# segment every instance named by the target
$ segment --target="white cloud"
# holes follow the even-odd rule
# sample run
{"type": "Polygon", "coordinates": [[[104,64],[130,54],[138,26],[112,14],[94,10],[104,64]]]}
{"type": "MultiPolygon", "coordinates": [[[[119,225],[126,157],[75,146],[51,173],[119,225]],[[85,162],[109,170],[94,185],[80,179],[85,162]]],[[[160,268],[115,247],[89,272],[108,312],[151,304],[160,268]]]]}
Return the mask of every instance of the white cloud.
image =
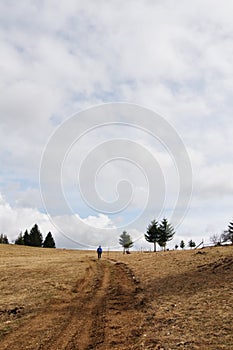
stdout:
{"type": "MultiPolygon", "coordinates": [[[[50,230],[56,242],[57,247],[93,249],[100,244],[106,249],[121,249],[118,242],[119,237],[123,229],[117,229],[111,219],[107,215],[99,214],[96,216],[91,216],[81,219],[78,214],[74,214],[50,217],[34,208],[28,207],[12,207],[1,194],[0,199],[0,213],[1,219],[0,228],[0,232],[6,234],[12,243],[21,231],[30,230],[35,223],[37,223],[44,237],[50,230]]],[[[204,240],[207,245],[210,241],[210,237],[213,233],[220,234],[226,227],[231,214],[230,205],[231,201],[226,198],[218,202],[209,202],[205,199],[204,204],[206,208],[204,213],[197,200],[193,200],[192,215],[188,214],[183,223],[176,229],[176,233],[173,240],[168,243],[168,248],[173,249],[175,244],[179,244],[182,238],[186,243],[192,238],[197,244],[204,240]],[[211,220],[206,220],[206,214],[209,210],[212,214],[211,220]]],[[[138,250],[143,249],[151,249],[151,245],[145,241],[144,236],[147,226],[154,217],[152,212],[151,217],[147,224],[143,226],[135,228],[133,224],[125,229],[131,236],[134,242],[134,249],[138,250]]]]}
{"type": "MultiPolygon", "coordinates": [[[[17,3],[2,1],[0,5],[1,24],[0,29],[1,48],[0,115],[0,157],[1,165],[0,188],[6,199],[3,229],[9,227],[12,231],[16,221],[20,223],[21,217],[32,217],[26,224],[37,218],[47,227],[46,219],[40,211],[42,205],[39,194],[39,169],[42,152],[50,134],[61,121],[74,112],[101,102],[120,101],[134,102],[156,110],[172,124],[183,139],[191,157],[194,175],[193,199],[188,216],[183,225],[196,232],[196,220],[202,223],[199,232],[204,229],[204,220],[210,222],[216,209],[212,202],[225,202],[218,214],[223,226],[231,214],[231,201],[233,185],[229,175],[232,171],[232,132],[233,44],[232,2],[223,0],[220,6],[217,0],[208,0],[191,2],[181,1],[175,7],[173,1],[130,1],[85,3],[74,1],[50,1],[43,3],[32,1],[17,3]],[[199,207],[198,218],[195,209],[199,207]]],[[[144,144],[154,152],[165,174],[172,200],[177,194],[169,157],[164,153],[156,152],[147,138],[132,131],[127,137],[144,144]]],[[[104,188],[102,195],[106,198],[113,195],[112,186],[115,178],[124,176],[124,166],[109,166],[102,175],[103,181],[112,180],[104,188]]],[[[134,199],[134,208],[138,208],[145,198],[145,190],[137,174],[133,180],[136,185],[137,195],[134,199]]],[[[64,178],[66,189],[71,190],[69,174],[73,179],[74,159],[64,178]]],[[[88,149],[100,139],[95,134],[91,142],[87,141],[82,150],[88,149]]],[[[106,218],[91,214],[99,223],[106,218]]],[[[109,137],[109,131],[102,135],[102,139],[109,137]]],[[[222,226],[216,220],[216,229],[222,226]]],[[[167,204],[169,213],[170,200],[167,204]]]]}
{"type": "Polygon", "coordinates": [[[103,214],[99,214],[98,216],[89,216],[83,219],[80,218],[78,214],[50,217],[46,214],[44,214],[37,210],[29,207],[13,207],[8,203],[6,201],[2,195],[0,195],[0,215],[1,217],[0,232],[6,234],[11,242],[16,239],[20,232],[24,232],[26,229],[30,230],[35,223],[37,223],[42,233],[44,238],[47,233],[51,231],[55,239],[57,247],[67,247],[90,248],[94,248],[96,245],[101,244],[106,247],[118,246],[118,233],[113,224],[110,218],[103,214]]]}
{"type": "Polygon", "coordinates": [[[51,224],[49,222],[48,216],[45,214],[43,214],[37,210],[29,207],[19,208],[18,207],[14,208],[6,201],[2,195],[0,197],[0,212],[1,220],[0,231],[5,234],[7,234],[8,238],[12,241],[14,241],[20,232],[24,232],[27,228],[30,230],[32,226],[36,223],[44,230],[48,232],[51,228],[51,224]]]}

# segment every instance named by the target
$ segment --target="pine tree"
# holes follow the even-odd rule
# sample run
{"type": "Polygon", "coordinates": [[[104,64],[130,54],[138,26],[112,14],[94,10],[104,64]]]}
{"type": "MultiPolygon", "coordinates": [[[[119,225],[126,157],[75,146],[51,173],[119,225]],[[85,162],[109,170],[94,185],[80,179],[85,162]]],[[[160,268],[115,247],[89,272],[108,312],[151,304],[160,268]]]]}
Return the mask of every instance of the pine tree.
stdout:
{"type": "Polygon", "coordinates": [[[232,244],[233,244],[233,222],[230,222],[228,226],[228,228],[229,238],[232,244]]]}
{"type": "Polygon", "coordinates": [[[48,232],[48,233],[44,241],[43,246],[45,248],[56,248],[54,239],[53,238],[51,232],[48,232]]]}
{"type": "Polygon", "coordinates": [[[158,244],[165,250],[167,242],[171,240],[172,240],[173,237],[175,233],[175,231],[172,225],[168,223],[168,221],[165,217],[160,224],[158,229],[159,231],[159,237],[158,244]]]}
{"type": "Polygon", "coordinates": [[[24,233],[23,237],[24,245],[28,246],[32,245],[31,244],[30,236],[27,229],[24,233]]]}
{"type": "Polygon", "coordinates": [[[233,245],[233,222],[230,222],[228,226],[228,239],[233,245]]]}
{"type": "Polygon", "coordinates": [[[129,247],[130,249],[133,245],[133,243],[130,235],[125,231],[123,231],[123,232],[120,236],[119,243],[123,248],[123,252],[125,255],[125,251],[129,252],[129,247]]]}
{"type": "Polygon", "coordinates": [[[228,229],[223,231],[223,234],[222,232],[221,238],[222,242],[225,242],[223,243],[230,241],[232,245],[233,243],[233,222],[230,222],[228,226],[228,229]]]}
{"type": "Polygon", "coordinates": [[[185,244],[183,240],[181,240],[180,244],[180,248],[183,250],[185,246],[185,244]]]}
{"type": "Polygon", "coordinates": [[[196,244],[193,240],[192,242],[192,239],[191,239],[188,244],[188,245],[191,249],[196,246],[196,244]]]}
{"type": "Polygon", "coordinates": [[[35,224],[32,228],[30,232],[30,236],[29,234],[30,240],[30,245],[36,247],[40,247],[42,246],[43,238],[41,232],[40,232],[37,224],[35,224]]]}
{"type": "Polygon", "coordinates": [[[7,236],[8,235],[2,234],[0,236],[0,244],[9,244],[9,242],[7,236]]]}
{"type": "Polygon", "coordinates": [[[15,244],[18,245],[24,245],[24,241],[22,232],[20,232],[20,233],[16,240],[15,239],[15,244]]]}
{"type": "Polygon", "coordinates": [[[160,235],[160,232],[158,228],[158,222],[154,220],[148,225],[147,229],[147,233],[144,235],[146,240],[149,242],[154,244],[154,252],[156,252],[156,243],[158,243],[160,235]]]}

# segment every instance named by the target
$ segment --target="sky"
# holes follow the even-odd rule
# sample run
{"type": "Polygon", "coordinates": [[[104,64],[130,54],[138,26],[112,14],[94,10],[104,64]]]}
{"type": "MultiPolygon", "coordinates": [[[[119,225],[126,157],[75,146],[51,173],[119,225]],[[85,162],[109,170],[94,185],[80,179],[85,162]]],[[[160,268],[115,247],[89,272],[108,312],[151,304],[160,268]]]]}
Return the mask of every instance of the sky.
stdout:
{"type": "Polygon", "coordinates": [[[233,216],[232,200],[233,192],[232,162],[233,136],[232,116],[233,108],[233,4],[231,0],[174,1],[170,0],[112,1],[49,1],[25,0],[20,2],[0,0],[0,186],[0,232],[6,234],[12,243],[20,232],[38,224],[44,236],[51,231],[59,248],[92,248],[100,244],[107,248],[118,249],[118,237],[124,229],[130,234],[135,242],[134,249],[154,248],[142,238],[151,220],[166,217],[175,226],[176,234],[168,247],[172,248],[181,241],[210,242],[210,235],[222,233],[233,216]]]}

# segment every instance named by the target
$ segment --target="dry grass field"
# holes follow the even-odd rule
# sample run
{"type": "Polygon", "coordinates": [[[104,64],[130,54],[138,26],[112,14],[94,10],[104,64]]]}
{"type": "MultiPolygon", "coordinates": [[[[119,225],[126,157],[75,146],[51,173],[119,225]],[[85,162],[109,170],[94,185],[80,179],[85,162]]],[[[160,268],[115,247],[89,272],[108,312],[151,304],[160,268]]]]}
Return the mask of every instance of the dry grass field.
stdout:
{"type": "Polygon", "coordinates": [[[85,251],[34,248],[9,245],[0,245],[0,289],[1,293],[0,304],[0,349],[26,349],[77,350],[100,349],[107,350],[116,349],[120,350],[129,349],[233,349],[233,246],[209,248],[197,250],[148,253],[133,252],[127,256],[117,252],[104,253],[101,261],[97,261],[95,252],[85,251]]]}

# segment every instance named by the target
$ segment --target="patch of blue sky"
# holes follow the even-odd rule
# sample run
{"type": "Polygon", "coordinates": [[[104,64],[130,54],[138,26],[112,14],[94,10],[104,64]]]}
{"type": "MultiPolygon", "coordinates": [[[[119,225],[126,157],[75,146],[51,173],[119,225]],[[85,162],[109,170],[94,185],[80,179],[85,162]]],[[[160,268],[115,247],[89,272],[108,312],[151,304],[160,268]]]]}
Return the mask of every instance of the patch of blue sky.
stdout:
{"type": "Polygon", "coordinates": [[[31,175],[26,176],[25,173],[21,173],[14,169],[9,169],[11,168],[7,167],[4,169],[4,167],[2,167],[1,172],[2,180],[4,183],[13,182],[22,184],[22,188],[24,189],[32,186],[36,188],[37,186],[38,188],[39,180],[40,179],[35,178],[31,177],[33,178],[28,177],[31,175]],[[27,184],[26,186],[24,185],[27,184]]]}
{"type": "Polygon", "coordinates": [[[102,87],[98,84],[95,84],[93,97],[97,99],[102,101],[103,103],[112,102],[118,102],[122,101],[122,96],[118,90],[116,89],[107,91],[101,88],[102,87]]]}
{"type": "MultiPolygon", "coordinates": [[[[103,103],[108,102],[125,102],[125,99],[122,93],[121,88],[123,86],[127,86],[132,90],[137,87],[136,86],[136,81],[131,79],[128,79],[124,80],[120,80],[116,82],[107,90],[107,89],[101,86],[101,84],[97,83],[94,84],[94,92],[92,96],[92,97],[102,101],[103,103]]],[[[117,77],[113,78],[113,79],[117,80],[117,77]]]]}
{"type": "Polygon", "coordinates": [[[9,176],[2,177],[2,179],[0,183],[0,185],[4,192],[15,192],[13,191],[17,189],[17,191],[22,191],[22,192],[27,190],[30,189],[36,190],[39,189],[39,181],[35,181],[30,179],[26,179],[25,177],[20,178],[19,176],[15,176],[7,175],[9,176]]]}
{"type": "Polygon", "coordinates": [[[71,102],[77,103],[78,101],[82,101],[80,102],[87,100],[88,96],[88,94],[84,91],[82,92],[79,90],[80,91],[76,90],[71,90],[73,91],[69,91],[69,98],[71,102]]]}
{"type": "Polygon", "coordinates": [[[204,78],[200,78],[192,79],[188,79],[178,80],[164,79],[163,78],[161,82],[171,91],[174,96],[180,96],[182,93],[187,92],[191,92],[192,96],[197,95],[203,95],[204,92],[206,87],[206,83],[204,78]]]}
{"type": "Polygon", "coordinates": [[[50,116],[50,121],[52,125],[56,127],[57,126],[61,124],[62,120],[62,116],[57,114],[52,114],[51,118],[50,116]]]}
{"type": "Polygon", "coordinates": [[[21,190],[25,190],[29,188],[32,189],[38,189],[39,181],[39,179],[33,180],[34,179],[30,179],[22,178],[20,181],[20,188],[21,190]]]}
{"type": "Polygon", "coordinates": [[[80,8],[74,15],[70,15],[67,19],[65,25],[61,30],[60,26],[56,31],[56,35],[58,39],[64,41],[68,47],[68,52],[73,55],[77,55],[80,52],[85,54],[89,53],[96,54],[93,46],[90,42],[93,36],[97,38],[98,40],[102,40],[104,36],[104,29],[99,25],[97,26],[93,17],[87,15],[85,11],[80,8]]]}

